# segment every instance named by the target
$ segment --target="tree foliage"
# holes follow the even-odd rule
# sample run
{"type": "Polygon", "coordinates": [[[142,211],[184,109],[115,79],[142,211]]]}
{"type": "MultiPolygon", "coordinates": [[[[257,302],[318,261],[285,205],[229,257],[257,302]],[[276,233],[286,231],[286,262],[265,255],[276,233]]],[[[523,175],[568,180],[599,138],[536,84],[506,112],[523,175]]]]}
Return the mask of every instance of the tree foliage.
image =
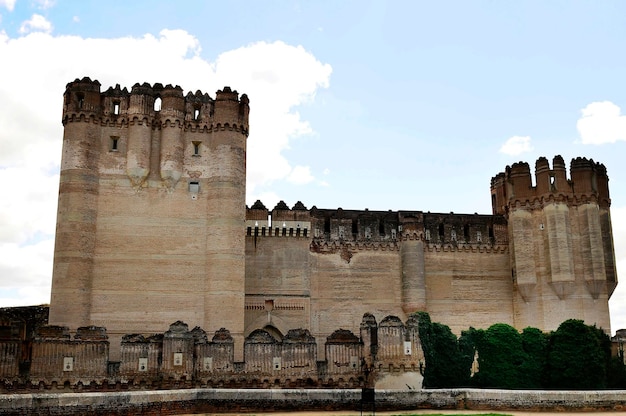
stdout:
{"type": "Polygon", "coordinates": [[[545,374],[547,359],[549,340],[549,336],[537,328],[528,327],[523,330],[521,335],[522,341],[522,346],[528,357],[521,370],[525,375],[525,384],[518,387],[519,388],[537,389],[542,388],[545,384],[545,374]]]}
{"type": "Polygon", "coordinates": [[[449,327],[432,321],[427,312],[418,312],[412,316],[418,321],[419,334],[425,356],[424,388],[443,388],[472,386],[484,388],[529,389],[549,388],[554,389],[583,389],[626,388],[626,368],[623,363],[623,358],[611,357],[611,340],[599,327],[590,326],[579,320],[568,320],[562,323],[557,330],[549,334],[532,327],[525,328],[521,333],[508,324],[495,324],[486,330],[470,328],[462,333],[458,340],[449,327]],[[478,372],[469,377],[476,353],[478,357],[478,372]]]}
{"type": "Polygon", "coordinates": [[[594,326],[585,325],[582,320],[571,319],[562,323],[556,331],[551,334],[547,368],[548,374],[548,387],[558,389],[597,389],[606,387],[607,365],[610,361],[610,341],[604,333],[594,326]]]}
{"type": "Polygon", "coordinates": [[[418,323],[418,329],[421,342],[425,357],[425,365],[423,386],[426,388],[443,388],[465,386],[469,377],[469,369],[463,366],[464,360],[458,345],[457,337],[453,334],[448,326],[438,323],[431,322],[430,317],[427,312],[416,312],[416,316],[418,323]]]}

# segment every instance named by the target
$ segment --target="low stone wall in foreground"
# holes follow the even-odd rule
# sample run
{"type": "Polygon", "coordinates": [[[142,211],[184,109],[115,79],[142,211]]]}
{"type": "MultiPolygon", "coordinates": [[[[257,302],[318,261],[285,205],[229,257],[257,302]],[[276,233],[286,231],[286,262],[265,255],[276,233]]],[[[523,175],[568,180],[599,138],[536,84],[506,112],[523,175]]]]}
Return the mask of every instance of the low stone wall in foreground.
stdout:
{"type": "Polygon", "coordinates": [[[122,391],[99,393],[58,393],[8,394],[0,395],[0,415],[31,415],[52,414],[75,415],[166,415],[195,413],[297,411],[336,411],[340,410],[367,411],[388,411],[392,410],[431,409],[556,411],[626,411],[626,391],[530,391],[459,389],[421,390],[375,390],[375,404],[362,402],[363,391],[359,389],[186,389],[181,390],[141,391],[122,391]]]}

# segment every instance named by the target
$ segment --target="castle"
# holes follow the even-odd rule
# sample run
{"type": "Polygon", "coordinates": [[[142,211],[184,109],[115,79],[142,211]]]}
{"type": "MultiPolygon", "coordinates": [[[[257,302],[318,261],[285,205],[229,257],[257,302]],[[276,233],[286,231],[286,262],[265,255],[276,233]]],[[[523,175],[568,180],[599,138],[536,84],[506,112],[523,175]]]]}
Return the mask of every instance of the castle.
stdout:
{"type": "MultiPolygon", "coordinates": [[[[508,323],[519,329],[529,326],[551,331],[567,318],[579,318],[610,331],[608,301],[617,283],[610,217],[608,179],[604,165],[580,157],[571,161],[569,179],[561,156],[536,161],[534,185],[528,163],[516,163],[491,179],[492,215],[306,208],[300,201],[290,209],[283,201],[270,210],[259,201],[246,208],[245,195],[249,100],[226,86],[213,97],[200,92],[184,94],[180,86],[135,84],[130,91],[117,86],[101,92],[99,82],[84,78],[67,84],[63,106],[64,131],[52,290],[49,321],[54,327],[41,337],[68,340],[70,331],[78,338],[110,342],[110,360],[123,361],[132,340],[148,343],[150,334],[160,334],[160,366],[171,369],[181,364],[193,341],[207,338],[184,328],[197,327],[214,336],[216,355],[205,354],[203,363],[213,368],[220,359],[219,340],[228,342],[227,363],[252,362],[246,353],[250,340],[286,347],[296,338],[307,345],[308,361],[341,360],[354,368],[376,359],[400,362],[414,369],[420,365],[419,342],[409,318],[414,311],[428,311],[433,320],[450,326],[456,334],[470,326],[485,328],[494,323],[508,323]],[[330,345],[362,345],[358,351],[337,353],[330,345]],[[377,344],[378,356],[370,349],[377,344]]],[[[145,351],[130,360],[132,368],[150,365],[145,351]]],[[[276,365],[276,354],[264,352],[255,359],[276,365]]]]}

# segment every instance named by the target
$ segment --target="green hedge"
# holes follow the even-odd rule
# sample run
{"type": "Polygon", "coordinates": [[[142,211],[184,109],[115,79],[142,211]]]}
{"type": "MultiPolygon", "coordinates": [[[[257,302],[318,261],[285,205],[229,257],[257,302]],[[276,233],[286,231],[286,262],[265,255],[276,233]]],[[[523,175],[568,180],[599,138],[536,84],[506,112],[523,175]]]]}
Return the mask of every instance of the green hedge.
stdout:
{"type": "Polygon", "coordinates": [[[468,387],[518,389],[585,389],[626,388],[626,369],[621,358],[611,356],[611,340],[601,329],[573,319],[563,322],[556,331],[545,333],[536,328],[525,328],[521,333],[508,324],[494,324],[486,330],[470,328],[463,332],[458,340],[449,327],[432,321],[427,312],[417,312],[411,316],[418,321],[419,334],[425,356],[424,388],[468,387]],[[478,358],[478,371],[472,375],[471,370],[476,354],[478,358]]]}

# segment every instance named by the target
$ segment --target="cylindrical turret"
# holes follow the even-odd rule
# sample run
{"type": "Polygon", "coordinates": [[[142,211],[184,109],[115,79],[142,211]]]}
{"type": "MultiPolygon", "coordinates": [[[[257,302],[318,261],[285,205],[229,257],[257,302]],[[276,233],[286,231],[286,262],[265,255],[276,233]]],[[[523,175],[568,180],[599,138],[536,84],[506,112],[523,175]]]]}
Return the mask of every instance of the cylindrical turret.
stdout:
{"type": "Polygon", "coordinates": [[[551,180],[552,176],[548,160],[544,157],[540,157],[535,164],[535,175],[537,195],[547,194],[551,192],[551,180]]]}
{"type": "Polygon", "coordinates": [[[596,184],[598,195],[598,202],[600,206],[607,209],[610,205],[610,199],[609,188],[608,184],[609,180],[607,173],[606,167],[600,163],[596,163],[594,167],[595,167],[595,174],[596,184]]]}
{"type": "Polygon", "coordinates": [[[505,215],[508,203],[507,199],[506,184],[506,177],[504,172],[502,172],[497,175],[491,179],[491,193],[492,211],[493,215],[505,215]]]}
{"type": "Polygon", "coordinates": [[[402,215],[400,220],[402,224],[400,251],[402,279],[402,309],[407,315],[413,312],[427,310],[426,299],[426,290],[425,277],[424,246],[421,236],[423,232],[423,220],[413,215],[402,215]]]}
{"type": "Polygon", "coordinates": [[[183,172],[184,144],[182,132],[183,128],[185,101],[182,93],[182,89],[178,86],[174,87],[168,85],[163,90],[161,94],[162,98],[162,105],[160,114],[161,122],[161,139],[160,172],[161,178],[164,182],[167,188],[171,189],[177,184],[183,172]]]}
{"type": "Polygon", "coordinates": [[[146,179],[150,171],[151,141],[152,129],[151,125],[154,114],[154,100],[153,91],[149,84],[145,83],[142,86],[137,83],[132,88],[128,113],[128,117],[129,121],[128,126],[127,165],[127,173],[134,187],[139,187],[146,179]]]}
{"type": "Polygon", "coordinates": [[[567,178],[566,167],[565,163],[561,155],[556,155],[553,159],[553,170],[551,182],[551,187],[553,191],[557,191],[561,193],[570,193],[570,189],[567,178]]]}
{"type": "Polygon", "coordinates": [[[49,320],[50,324],[67,326],[73,328],[90,325],[91,290],[96,236],[97,203],[99,189],[98,166],[100,149],[99,120],[101,115],[100,94],[100,83],[86,78],[67,84],[64,99],[63,122],[64,126],[63,151],[61,167],[53,273],[49,320]],[[64,302],[71,298],[72,302],[64,302]]]}
{"type": "Polygon", "coordinates": [[[515,163],[510,167],[507,167],[507,173],[511,186],[511,192],[508,192],[509,196],[509,201],[512,199],[524,202],[526,200],[531,199],[534,195],[534,190],[532,186],[530,168],[527,162],[521,162],[515,163]]]}
{"type": "Polygon", "coordinates": [[[245,275],[245,234],[242,232],[245,222],[246,142],[248,134],[248,98],[244,95],[238,100],[238,93],[225,86],[224,91],[216,91],[214,116],[211,126],[211,133],[207,144],[209,151],[219,163],[210,166],[207,181],[207,212],[207,248],[206,253],[207,275],[207,288],[205,298],[205,327],[211,331],[224,327],[229,328],[235,342],[235,361],[243,359],[245,275]]]}
{"type": "Polygon", "coordinates": [[[574,192],[578,195],[586,195],[587,199],[597,192],[597,184],[595,171],[593,161],[581,157],[571,160],[570,173],[574,192]]]}

